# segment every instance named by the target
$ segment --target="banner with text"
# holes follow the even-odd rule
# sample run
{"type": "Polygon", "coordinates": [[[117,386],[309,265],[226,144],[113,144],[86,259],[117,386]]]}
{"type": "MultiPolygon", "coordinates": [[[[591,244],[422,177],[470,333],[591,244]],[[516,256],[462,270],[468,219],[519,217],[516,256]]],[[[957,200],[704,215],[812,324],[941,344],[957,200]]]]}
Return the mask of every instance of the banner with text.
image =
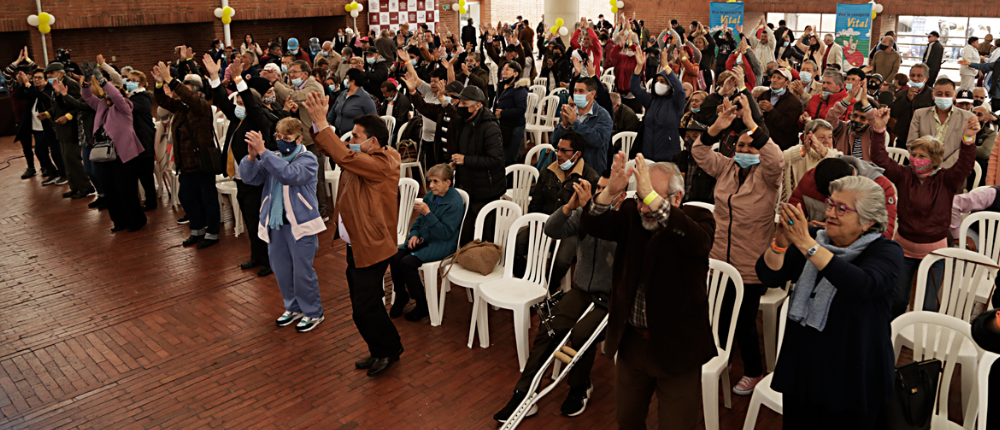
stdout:
{"type": "Polygon", "coordinates": [[[734,34],[738,34],[735,29],[736,26],[743,24],[744,4],[741,2],[729,2],[725,3],[717,2],[712,2],[710,5],[710,10],[709,31],[714,32],[722,29],[725,27],[732,29],[734,34]]]}
{"type": "Polygon", "coordinates": [[[838,3],[837,8],[835,35],[835,43],[843,47],[844,59],[844,72],[854,67],[861,67],[867,62],[867,55],[870,50],[872,15],[872,3],[858,4],[842,4],[838,3]]]}

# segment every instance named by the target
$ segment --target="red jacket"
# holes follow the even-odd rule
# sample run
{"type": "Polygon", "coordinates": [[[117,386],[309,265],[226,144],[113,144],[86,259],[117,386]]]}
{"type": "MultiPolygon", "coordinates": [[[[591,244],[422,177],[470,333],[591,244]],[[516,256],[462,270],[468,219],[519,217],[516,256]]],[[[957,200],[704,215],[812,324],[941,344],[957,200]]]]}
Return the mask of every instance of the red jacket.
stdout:
{"type": "MultiPolygon", "coordinates": [[[[580,30],[578,29],[572,34],[571,41],[571,49],[582,49],[588,53],[592,58],[587,60],[592,62],[595,66],[595,71],[599,77],[602,71],[601,63],[603,58],[603,50],[599,38],[592,28],[587,27],[588,36],[591,42],[589,48],[583,47],[580,43],[580,30]]],[[[630,73],[615,73],[618,75],[630,76],[630,73]]]]}
{"type": "MultiPolygon", "coordinates": [[[[748,89],[752,90],[756,85],[755,75],[751,67],[747,63],[744,59],[743,63],[746,67],[743,67],[745,78],[745,85],[748,89]]],[[[732,70],[736,63],[736,59],[741,54],[737,53],[733,53],[727,60],[726,65],[726,70],[732,70]]]]}
{"type": "MultiPolygon", "coordinates": [[[[810,100],[806,109],[811,118],[816,119],[825,119],[830,108],[848,96],[848,92],[845,90],[831,95],[825,101],[821,94],[814,95],[810,100]]],[[[848,121],[853,108],[853,104],[851,104],[840,118],[843,121],[848,121]]],[[[800,129],[804,128],[805,124],[800,121],[799,124],[800,129]]]]}
{"type": "Polygon", "coordinates": [[[637,61],[634,56],[628,56],[624,48],[613,43],[607,52],[608,60],[604,65],[616,68],[615,69],[616,90],[620,93],[627,93],[630,88],[630,83],[631,77],[637,64],[637,61]]]}
{"type": "MultiPolygon", "coordinates": [[[[825,221],[825,201],[827,197],[817,190],[815,179],[815,168],[805,173],[790,197],[788,203],[794,205],[802,205],[809,220],[825,221]]],[[[858,168],[860,168],[858,174],[874,180],[884,191],[886,198],[886,206],[888,213],[888,228],[882,235],[888,239],[893,239],[896,225],[897,203],[896,190],[891,181],[880,173],[881,169],[852,157],[842,156],[841,158],[858,168]],[[850,160],[857,160],[856,164],[850,160]]]]}

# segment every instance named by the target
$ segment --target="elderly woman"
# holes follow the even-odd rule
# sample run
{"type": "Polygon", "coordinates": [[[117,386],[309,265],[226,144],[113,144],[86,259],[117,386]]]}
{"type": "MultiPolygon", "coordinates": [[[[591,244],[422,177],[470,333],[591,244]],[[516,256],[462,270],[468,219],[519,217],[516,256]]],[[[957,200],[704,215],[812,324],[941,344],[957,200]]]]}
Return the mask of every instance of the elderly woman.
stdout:
{"type": "MultiPolygon", "coordinates": [[[[777,201],[783,163],[780,149],[754,121],[747,96],[740,93],[735,102],[741,105],[745,130],[737,130],[738,138],[735,157],[731,158],[712,150],[711,146],[722,137],[724,130],[729,129],[737,116],[737,106],[726,99],[714,124],[693,145],[692,156],[702,169],[717,180],[714,196],[716,229],[710,257],[733,265],[741,274],[745,289],[736,327],[735,340],[739,343],[744,366],[744,376],[732,391],[738,395],[749,395],[763,376],[756,321],[760,297],[766,290],[765,284],[758,279],[754,267],[756,259],[765,249],[774,229],[774,211],[777,201]]],[[[723,310],[733,305],[735,294],[734,287],[729,286],[723,304],[723,310]]],[[[724,317],[719,326],[725,328],[718,338],[723,339],[727,333],[730,312],[723,312],[724,317]]]]}
{"type": "Polygon", "coordinates": [[[343,134],[353,129],[353,122],[356,117],[368,114],[377,115],[377,108],[374,101],[364,87],[367,81],[366,74],[360,70],[352,69],[347,72],[342,85],[347,90],[341,91],[328,114],[327,121],[334,126],[337,134],[343,134]]]}
{"type": "MultiPolygon", "coordinates": [[[[957,192],[963,188],[967,177],[972,172],[976,150],[975,137],[981,126],[975,117],[970,117],[966,123],[957,162],[949,168],[941,168],[944,149],[941,141],[932,136],[924,136],[910,143],[910,164],[904,167],[889,157],[885,148],[883,132],[889,117],[889,108],[883,108],[871,117],[872,139],[870,148],[872,161],[884,170],[883,175],[892,181],[898,191],[898,227],[895,240],[902,246],[905,258],[900,270],[892,310],[893,319],[905,312],[909,305],[912,280],[923,258],[933,250],[946,247],[953,199],[957,192]]],[[[933,278],[928,280],[924,303],[916,305],[915,309],[937,311],[937,286],[941,284],[944,268],[943,260],[932,265],[933,278]]]]}
{"type": "Polygon", "coordinates": [[[903,262],[903,252],[899,244],[881,236],[889,222],[883,189],[872,180],[861,176],[846,176],[830,183],[831,196],[826,200],[826,229],[808,228],[808,222],[802,208],[781,204],[781,216],[774,239],[756,262],[756,273],[761,281],[770,285],[782,285],[791,280],[797,284],[788,303],[788,319],[781,350],[771,387],[783,394],[784,429],[873,429],[883,405],[891,397],[895,362],[890,336],[890,310],[898,274],[903,262]]]}
{"type": "Polygon", "coordinates": [[[820,119],[815,119],[806,124],[804,131],[800,137],[801,143],[788,149],[783,152],[784,164],[781,201],[786,203],[805,173],[813,169],[825,158],[837,158],[841,153],[833,148],[833,126],[827,121],[820,119]]]}
{"type": "Polygon", "coordinates": [[[701,106],[708,95],[708,93],[704,91],[695,91],[689,98],[680,122],[680,128],[687,128],[693,120],[695,115],[700,112],[701,106]]]}
{"type": "Polygon", "coordinates": [[[423,263],[441,260],[455,252],[465,207],[462,197],[452,185],[453,169],[447,164],[437,164],[427,171],[429,192],[424,196],[423,201],[415,203],[414,208],[420,215],[411,226],[406,242],[399,249],[396,255],[388,259],[396,297],[389,314],[391,318],[399,318],[411,297],[416,301],[416,307],[405,315],[407,321],[416,322],[430,315],[421,278],[418,270],[423,263]]]}

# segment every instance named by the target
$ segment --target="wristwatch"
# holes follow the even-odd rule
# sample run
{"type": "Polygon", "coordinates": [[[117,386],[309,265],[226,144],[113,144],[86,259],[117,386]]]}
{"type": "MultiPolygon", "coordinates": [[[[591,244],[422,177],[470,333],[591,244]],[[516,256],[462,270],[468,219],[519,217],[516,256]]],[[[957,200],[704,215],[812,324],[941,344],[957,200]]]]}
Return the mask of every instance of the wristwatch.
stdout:
{"type": "Polygon", "coordinates": [[[817,243],[811,247],[807,250],[807,258],[810,258],[815,255],[818,251],[821,245],[817,243]]]}

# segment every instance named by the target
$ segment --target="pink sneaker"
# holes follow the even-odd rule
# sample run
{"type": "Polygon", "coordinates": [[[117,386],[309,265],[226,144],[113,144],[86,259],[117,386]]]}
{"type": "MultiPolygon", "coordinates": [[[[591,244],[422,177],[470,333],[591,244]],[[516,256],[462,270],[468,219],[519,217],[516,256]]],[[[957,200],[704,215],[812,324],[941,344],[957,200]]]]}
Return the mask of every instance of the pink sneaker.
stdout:
{"type": "Polygon", "coordinates": [[[744,376],[734,388],[733,386],[733,393],[740,395],[751,395],[755,387],[763,378],[763,376],[752,378],[744,376]]]}

